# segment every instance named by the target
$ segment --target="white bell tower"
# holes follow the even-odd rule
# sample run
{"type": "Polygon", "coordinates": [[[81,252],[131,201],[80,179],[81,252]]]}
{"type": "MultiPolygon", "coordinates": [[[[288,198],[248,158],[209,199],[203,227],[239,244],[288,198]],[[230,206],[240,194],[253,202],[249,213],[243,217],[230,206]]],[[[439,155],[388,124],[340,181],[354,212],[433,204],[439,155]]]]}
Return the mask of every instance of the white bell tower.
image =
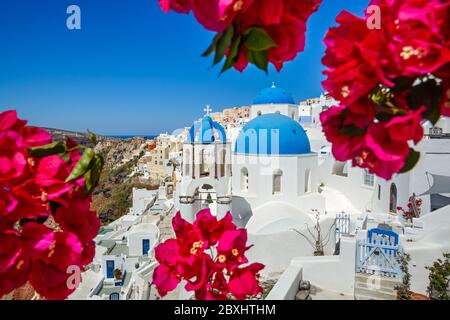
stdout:
{"type": "Polygon", "coordinates": [[[182,179],[178,192],[181,215],[186,220],[190,222],[195,221],[196,214],[201,210],[209,207],[213,215],[215,215],[219,218],[223,218],[227,212],[231,211],[231,202],[232,198],[231,193],[231,144],[227,141],[225,129],[218,123],[213,121],[210,115],[212,110],[209,105],[204,110],[205,114],[203,118],[195,123],[190,129],[188,137],[183,146],[183,156],[182,179]]]}

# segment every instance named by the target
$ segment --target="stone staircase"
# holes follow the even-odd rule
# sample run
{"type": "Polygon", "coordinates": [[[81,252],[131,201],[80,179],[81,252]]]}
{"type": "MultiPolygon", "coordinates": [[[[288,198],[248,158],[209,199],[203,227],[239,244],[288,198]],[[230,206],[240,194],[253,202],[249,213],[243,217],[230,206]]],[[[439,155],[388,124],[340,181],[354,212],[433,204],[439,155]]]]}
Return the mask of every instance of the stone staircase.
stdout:
{"type": "Polygon", "coordinates": [[[354,294],[356,300],[397,300],[397,293],[395,289],[400,283],[400,279],[378,276],[367,274],[357,273],[355,277],[355,281],[354,294]]]}

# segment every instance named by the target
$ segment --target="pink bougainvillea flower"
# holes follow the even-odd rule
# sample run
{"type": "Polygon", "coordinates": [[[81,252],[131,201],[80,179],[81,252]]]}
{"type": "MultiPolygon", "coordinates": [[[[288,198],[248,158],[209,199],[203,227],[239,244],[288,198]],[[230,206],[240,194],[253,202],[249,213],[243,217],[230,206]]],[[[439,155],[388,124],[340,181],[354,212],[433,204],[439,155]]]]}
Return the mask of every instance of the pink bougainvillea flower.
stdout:
{"type": "Polygon", "coordinates": [[[197,20],[207,29],[213,31],[221,32],[228,28],[228,27],[239,13],[243,12],[250,7],[254,0],[191,0],[192,10],[197,20]]]}
{"type": "Polygon", "coordinates": [[[159,264],[153,275],[153,282],[162,298],[179,285],[182,280],[186,281],[185,290],[194,292],[195,298],[199,300],[226,300],[235,294],[234,298],[242,299],[260,292],[257,274],[264,266],[259,264],[255,264],[238,270],[239,266],[248,262],[244,255],[245,251],[250,248],[246,246],[247,238],[247,233],[245,229],[238,230],[232,220],[232,216],[229,212],[223,219],[219,220],[211,214],[209,208],[199,212],[193,224],[189,223],[181,217],[180,211],[176,214],[172,221],[177,238],[168,240],[155,248],[155,257],[159,264]],[[234,278],[233,291],[229,288],[229,282],[234,278]],[[245,281],[240,285],[236,282],[245,281]]]}
{"type": "Polygon", "coordinates": [[[82,253],[83,249],[82,244],[76,235],[69,232],[56,232],[54,236],[53,240],[48,247],[33,259],[33,267],[29,280],[38,293],[42,295],[47,299],[64,299],[76,289],[67,285],[68,278],[72,275],[67,269],[72,266],[82,267],[82,253]]]}
{"type": "Polygon", "coordinates": [[[159,4],[163,11],[167,13],[171,10],[172,10],[179,13],[189,13],[191,10],[191,0],[158,0],[159,4]]]}
{"type": "Polygon", "coordinates": [[[252,26],[257,25],[267,26],[281,23],[284,11],[284,1],[276,0],[258,0],[254,1],[250,9],[246,11],[238,17],[238,22],[241,28],[245,29],[252,26]]]}
{"type": "Polygon", "coordinates": [[[257,276],[260,271],[264,268],[264,265],[258,263],[254,263],[244,268],[236,269],[231,276],[229,283],[229,289],[232,294],[239,300],[245,300],[249,296],[255,296],[258,294],[263,292],[263,289],[260,285],[257,276]]]}
{"type": "Polygon", "coordinates": [[[0,297],[25,284],[28,279],[30,268],[30,264],[28,259],[23,252],[21,240],[16,232],[12,230],[0,232],[0,297]]]}
{"type": "Polygon", "coordinates": [[[175,234],[177,238],[182,236],[186,233],[194,228],[193,225],[181,217],[181,213],[178,211],[172,220],[172,224],[175,234]]]}
{"type": "Polygon", "coordinates": [[[395,141],[403,142],[412,140],[416,144],[423,139],[424,131],[421,122],[423,119],[422,113],[427,109],[424,107],[422,107],[417,110],[411,111],[405,116],[398,116],[394,118],[387,123],[385,127],[389,132],[390,137],[395,141]]]}
{"type": "MultiPolygon", "coordinates": [[[[332,143],[332,152],[335,158],[340,161],[345,161],[359,155],[365,143],[364,134],[359,134],[348,135],[344,133],[342,129],[344,128],[343,119],[352,119],[352,117],[345,117],[344,112],[348,114],[348,110],[342,106],[334,106],[329,109],[321,113],[320,117],[325,135],[328,141],[332,143]]],[[[355,130],[361,129],[359,126],[355,126],[355,130]]],[[[351,125],[347,123],[346,126],[351,125]]]]}
{"type": "Polygon", "coordinates": [[[85,181],[83,177],[71,182],[67,182],[65,181],[71,172],[74,164],[70,164],[68,163],[58,155],[47,156],[38,162],[35,182],[42,187],[45,192],[46,196],[49,200],[55,200],[72,190],[78,185],[82,185],[81,181],[85,181]]]}
{"type": "Polygon", "coordinates": [[[212,260],[210,256],[204,253],[200,258],[195,261],[192,268],[196,270],[195,274],[195,278],[190,281],[188,277],[188,282],[185,287],[187,291],[192,291],[201,290],[209,282],[211,277],[215,270],[210,266],[214,265],[212,260]]]}
{"type": "Polygon", "coordinates": [[[181,276],[178,272],[177,265],[178,263],[179,247],[177,240],[173,239],[169,239],[155,248],[155,258],[160,264],[155,270],[153,276],[153,282],[157,288],[160,295],[163,297],[169,292],[173,290],[177,287],[181,280],[181,276]]]}
{"type": "Polygon", "coordinates": [[[370,126],[365,137],[365,146],[358,156],[354,157],[353,164],[368,169],[370,173],[373,173],[387,180],[390,180],[394,174],[399,172],[404,167],[406,159],[410,153],[410,149],[407,141],[399,141],[393,140],[389,134],[389,130],[387,130],[384,123],[377,123],[370,126]]]}
{"type": "Polygon", "coordinates": [[[228,212],[223,219],[219,220],[211,214],[210,208],[199,211],[194,226],[200,230],[205,238],[207,239],[210,246],[215,246],[225,231],[232,230],[236,229],[231,213],[228,212]]]}
{"type": "Polygon", "coordinates": [[[233,270],[239,265],[247,263],[248,261],[244,254],[248,249],[246,245],[247,241],[247,231],[245,229],[241,229],[237,230],[225,231],[220,239],[217,247],[218,257],[218,262],[226,265],[229,270],[233,270]]]}
{"type": "Polygon", "coordinates": [[[336,20],[340,25],[329,30],[325,39],[325,43],[327,47],[325,56],[322,61],[325,66],[330,67],[323,73],[328,77],[323,83],[324,88],[328,90],[333,97],[343,103],[348,105],[358,100],[363,96],[368,94],[377,84],[382,83],[392,84],[384,76],[381,67],[380,62],[383,57],[381,48],[385,42],[384,34],[378,29],[369,30],[366,24],[366,20],[356,16],[348,12],[344,11],[337,16],[336,20]]]}
{"type": "Polygon", "coordinates": [[[436,0],[429,1],[425,0],[416,1],[396,1],[394,6],[387,0],[373,1],[382,8],[382,14],[384,18],[384,24],[389,38],[388,53],[388,58],[384,62],[386,65],[386,71],[390,77],[408,76],[409,77],[422,75],[435,72],[450,61],[450,49],[448,45],[448,21],[450,17],[450,4],[448,1],[436,0]]]}
{"type": "Polygon", "coordinates": [[[12,131],[4,131],[0,133],[0,181],[9,180],[23,175],[26,169],[27,165],[27,159],[25,149],[25,145],[22,137],[19,133],[12,131]]]}
{"type": "Polygon", "coordinates": [[[81,270],[92,261],[95,253],[95,244],[92,239],[97,235],[100,224],[95,212],[90,211],[91,196],[85,194],[83,177],[72,182],[66,183],[67,178],[80,158],[80,154],[76,143],[70,140],[65,141],[63,154],[45,155],[54,152],[51,135],[46,130],[27,126],[26,121],[18,119],[16,111],[0,112],[0,297],[24,284],[28,281],[38,293],[42,294],[47,299],[64,299],[76,288],[68,289],[67,280],[70,275],[67,271],[68,266],[77,266],[81,270]],[[52,214],[55,224],[44,225],[52,214]]]}
{"type": "Polygon", "coordinates": [[[100,228],[100,222],[97,217],[96,212],[90,210],[90,199],[77,199],[70,202],[70,206],[61,206],[57,209],[55,217],[56,222],[65,230],[69,231],[77,235],[79,239],[83,242],[92,240],[97,235],[100,228]]]}
{"type": "Polygon", "coordinates": [[[279,72],[282,69],[285,62],[293,60],[299,52],[303,51],[305,47],[305,42],[306,22],[289,16],[285,16],[280,24],[266,27],[268,33],[277,45],[277,46],[269,50],[269,61],[272,62],[275,67],[279,72]]]}
{"type": "Polygon", "coordinates": [[[23,135],[24,143],[26,147],[33,147],[40,146],[48,144],[52,141],[52,137],[51,134],[44,130],[39,128],[33,127],[25,127],[23,130],[23,135]]]}

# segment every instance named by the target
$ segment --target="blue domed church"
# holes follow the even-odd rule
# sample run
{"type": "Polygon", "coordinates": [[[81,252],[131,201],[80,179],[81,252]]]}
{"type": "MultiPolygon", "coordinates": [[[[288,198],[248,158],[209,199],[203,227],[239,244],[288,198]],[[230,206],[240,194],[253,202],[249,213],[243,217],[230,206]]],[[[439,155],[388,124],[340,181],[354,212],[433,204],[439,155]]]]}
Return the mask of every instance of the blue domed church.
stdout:
{"type": "Polygon", "coordinates": [[[184,217],[190,221],[195,220],[195,213],[207,205],[218,217],[222,217],[227,211],[231,211],[237,224],[248,229],[252,234],[267,234],[287,231],[293,226],[302,226],[313,223],[310,216],[311,209],[324,207],[324,199],[318,192],[318,158],[316,153],[312,152],[310,142],[305,130],[298,121],[298,106],[292,96],[285,90],[274,85],[257,93],[250,110],[250,120],[239,132],[235,141],[229,141],[223,127],[211,119],[208,113],[191,127],[183,149],[183,176],[179,191],[180,210],[184,217]]]}
{"type": "Polygon", "coordinates": [[[299,117],[299,110],[298,106],[295,102],[291,94],[284,89],[277,87],[274,82],[271,87],[265,89],[259,92],[253,101],[253,104],[251,108],[251,119],[253,119],[260,115],[276,113],[284,115],[296,121],[299,117]]]}
{"type": "Polygon", "coordinates": [[[274,85],[257,94],[251,107],[251,120],[241,130],[234,144],[233,161],[232,191],[233,195],[233,211],[246,219],[245,226],[253,233],[271,233],[285,231],[289,226],[312,222],[308,214],[315,204],[321,207],[322,197],[317,193],[318,185],[318,161],[317,154],[312,152],[309,139],[305,130],[298,121],[298,107],[289,93],[285,90],[274,85]]]}

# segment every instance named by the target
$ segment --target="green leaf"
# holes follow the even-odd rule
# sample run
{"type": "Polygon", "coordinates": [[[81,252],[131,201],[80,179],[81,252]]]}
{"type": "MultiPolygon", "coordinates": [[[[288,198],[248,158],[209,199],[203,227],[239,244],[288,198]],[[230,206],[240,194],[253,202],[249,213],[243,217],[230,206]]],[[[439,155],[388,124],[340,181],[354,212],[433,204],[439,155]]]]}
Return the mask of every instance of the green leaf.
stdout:
{"type": "Polygon", "coordinates": [[[233,37],[234,35],[234,29],[233,25],[231,25],[220,38],[217,43],[216,52],[213,65],[215,65],[219,63],[223,58],[225,54],[226,50],[230,45],[233,37]]]}
{"type": "Polygon", "coordinates": [[[268,72],[268,51],[258,51],[248,50],[246,56],[248,62],[253,64],[257,67],[262,70],[267,74],[268,72]]]}
{"type": "Polygon", "coordinates": [[[92,169],[90,169],[84,174],[85,184],[85,188],[84,195],[85,197],[94,189],[94,185],[92,179],[92,169]]]}
{"type": "Polygon", "coordinates": [[[207,57],[211,55],[216,49],[216,48],[218,41],[222,34],[221,33],[217,33],[213,39],[213,40],[208,48],[201,56],[203,57],[207,57]]]}
{"type": "Polygon", "coordinates": [[[88,137],[90,141],[95,145],[93,146],[96,146],[98,142],[97,139],[96,135],[92,132],[89,130],[87,130],[88,134],[88,137]]]}
{"type": "Polygon", "coordinates": [[[247,29],[245,33],[246,37],[245,39],[245,43],[248,49],[255,51],[264,51],[277,46],[276,44],[266,31],[264,29],[257,27],[254,27],[247,29]]]}
{"type": "Polygon", "coordinates": [[[87,148],[77,163],[68,177],[67,176],[66,182],[72,181],[79,178],[85,174],[89,169],[92,161],[95,155],[94,151],[90,148],[87,148]]]}
{"type": "Polygon", "coordinates": [[[90,169],[84,174],[85,182],[85,196],[92,192],[97,186],[99,182],[101,173],[104,165],[104,160],[102,156],[96,153],[89,167],[90,169]]]}
{"type": "Polygon", "coordinates": [[[221,71],[221,73],[222,73],[233,67],[237,60],[242,37],[238,36],[233,42],[225,63],[221,71]]]}
{"type": "Polygon", "coordinates": [[[404,173],[409,171],[413,169],[418,162],[420,158],[420,152],[415,151],[414,149],[410,148],[410,152],[407,158],[404,166],[400,171],[399,173],[404,173]]]}
{"type": "Polygon", "coordinates": [[[28,150],[30,154],[38,158],[42,158],[48,156],[63,153],[65,153],[66,149],[64,143],[62,142],[54,142],[43,146],[35,147],[31,148],[28,150]]]}

